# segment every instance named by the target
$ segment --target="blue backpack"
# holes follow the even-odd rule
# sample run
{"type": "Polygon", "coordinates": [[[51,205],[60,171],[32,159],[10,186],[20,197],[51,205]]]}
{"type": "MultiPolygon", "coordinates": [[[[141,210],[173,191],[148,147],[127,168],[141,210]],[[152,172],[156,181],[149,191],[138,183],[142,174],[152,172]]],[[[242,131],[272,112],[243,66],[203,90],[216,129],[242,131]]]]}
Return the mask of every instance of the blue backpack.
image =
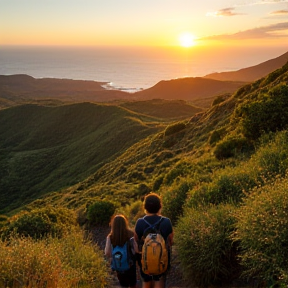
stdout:
{"type": "Polygon", "coordinates": [[[127,241],[122,247],[117,245],[114,248],[112,244],[112,260],[111,267],[113,271],[122,272],[124,272],[130,269],[130,268],[133,264],[132,254],[131,247],[131,242],[130,244],[131,239],[127,241]]]}

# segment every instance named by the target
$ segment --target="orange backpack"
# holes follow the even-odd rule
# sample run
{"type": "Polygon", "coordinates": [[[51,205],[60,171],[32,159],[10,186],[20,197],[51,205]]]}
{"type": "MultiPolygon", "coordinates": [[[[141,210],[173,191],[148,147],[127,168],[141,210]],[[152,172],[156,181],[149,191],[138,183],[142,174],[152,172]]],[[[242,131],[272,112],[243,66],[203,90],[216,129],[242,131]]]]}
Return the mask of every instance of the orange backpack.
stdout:
{"type": "Polygon", "coordinates": [[[144,220],[149,226],[144,232],[144,243],[142,247],[142,259],[141,257],[142,270],[145,274],[152,275],[158,275],[163,273],[167,270],[168,264],[168,254],[166,244],[164,239],[160,232],[157,228],[160,224],[163,218],[161,217],[159,221],[152,225],[143,218],[144,220]]]}

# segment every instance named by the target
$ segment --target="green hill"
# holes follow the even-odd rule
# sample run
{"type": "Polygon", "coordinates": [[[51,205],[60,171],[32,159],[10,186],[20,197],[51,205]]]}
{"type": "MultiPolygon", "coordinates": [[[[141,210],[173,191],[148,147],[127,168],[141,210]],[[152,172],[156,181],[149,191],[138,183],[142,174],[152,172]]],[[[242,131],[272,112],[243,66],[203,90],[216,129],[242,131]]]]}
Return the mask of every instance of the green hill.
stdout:
{"type": "MultiPolygon", "coordinates": [[[[31,210],[32,222],[36,212],[40,214],[42,208],[51,206],[68,208],[76,212],[79,225],[96,223],[89,216],[90,209],[110,207],[105,215],[107,222],[113,212],[126,214],[133,225],[142,214],[141,203],[144,196],[152,190],[161,195],[163,203],[162,213],[171,219],[174,227],[177,256],[184,277],[196,287],[250,286],[256,283],[260,286],[288,286],[287,248],[288,224],[288,176],[288,63],[255,82],[243,86],[230,96],[216,98],[211,108],[181,120],[167,121],[157,113],[157,119],[147,115],[154,115],[152,105],[147,108],[146,102],[120,104],[124,107],[86,103],[54,107],[28,105],[11,108],[0,111],[1,187],[1,213],[16,213],[15,209],[26,209],[25,217],[31,210]]],[[[3,227],[25,226],[16,217],[9,219],[3,227]]]]}
{"type": "Polygon", "coordinates": [[[49,107],[33,105],[27,105],[6,109],[0,111],[0,119],[1,179],[0,183],[1,199],[1,211],[7,211],[35,199],[49,191],[58,190],[76,183],[93,173],[106,162],[114,158],[142,138],[161,129],[161,125],[154,123],[154,118],[138,115],[116,106],[100,105],[88,103],[83,103],[56,107],[49,107]]]}

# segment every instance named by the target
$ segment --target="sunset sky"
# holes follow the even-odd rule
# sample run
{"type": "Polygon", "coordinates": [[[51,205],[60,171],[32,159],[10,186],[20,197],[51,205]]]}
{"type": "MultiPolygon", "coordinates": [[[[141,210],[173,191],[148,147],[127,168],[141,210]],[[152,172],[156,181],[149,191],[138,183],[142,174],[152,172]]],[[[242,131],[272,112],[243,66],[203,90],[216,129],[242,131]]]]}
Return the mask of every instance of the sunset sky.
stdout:
{"type": "Polygon", "coordinates": [[[208,43],[231,45],[267,45],[273,46],[277,45],[288,46],[288,0],[206,0],[202,1],[190,0],[147,0],[143,1],[137,0],[0,0],[0,45],[102,45],[121,46],[125,45],[132,46],[180,46],[179,38],[182,32],[189,32],[195,39],[191,45],[204,45],[208,43]]]}

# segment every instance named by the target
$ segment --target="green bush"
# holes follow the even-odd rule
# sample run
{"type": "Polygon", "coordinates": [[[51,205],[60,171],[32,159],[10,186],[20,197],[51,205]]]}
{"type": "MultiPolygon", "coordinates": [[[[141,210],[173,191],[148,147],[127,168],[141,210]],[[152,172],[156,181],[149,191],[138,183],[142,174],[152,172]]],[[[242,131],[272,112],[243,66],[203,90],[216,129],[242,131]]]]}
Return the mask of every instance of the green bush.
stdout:
{"type": "Polygon", "coordinates": [[[97,201],[88,207],[87,216],[88,222],[92,225],[104,225],[109,223],[111,218],[114,213],[116,208],[115,204],[109,201],[97,201]]]}
{"type": "Polygon", "coordinates": [[[231,205],[221,205],[219,206],[214,206],[198,209],[191,208],[186,211],[185,216],[180,219],[175,230],[175,242],[181,263],[185,278],[195,282],[198,287],[204,287],[223,284],[229,282],[236,274],[239,269],[239,265],[236,259],[236,248],[230,238],[235,220],[233,216],[233,212],[235,208],[231,205]]]}
{"type": "Polygon", "coordinates": [[[256,191],[245,200],[244,204],[237,212],[236,231],[234,235],[234,240],[240,242],[241,254],[241,263],[245,268],[245,276],[249,278],[255,278],[266,282],[271,287],[276,283],[287,286],[288,282],[288,248],[287,244],[288,234],[288,179],[276,181],[274,185],[268,185],[256,191]]]}
{"type": "Polygon", "coordinates": [[[226,159],[230,157],[234,157],[241,153],[250,152],[253,148],[252,144],[245,138],[243,137],[227,137],[218,143],[215,148],[214,153],[215,157],[219,160],[224,159],[226,159]]]}
{"type": "Polygon", "coordinates": [[[99,288],[110,287],[107,282],[109,275],[103,256],[103,252],[99,248],[88,241],[83,241],[82,233],[73,231],[61,239],[49,237],[37,240],[27,237],[27,238],[11,236],[9,241],[0,241],[0,287],[26,287],[49,288],[55,287],[60,288],[67,288],[90,287],[99,288]]]}
{"type": "Polygon", "coordinates": [[[172,125],[167,126],[164,132],[164,135],[167,136],[174,134],[181,131],[186,128],[186,124],[182,122],[177,122],[179,123],[170,124],[172,125]]]}
{"type": "Polygon", "coordinates": [[[250,139],[254,140],[260,137],[263,133],[280,131],[287,128],[288,122],[288,86],[284,84],[280,84],[272,89],[266,94],[260,94],[256,100],[250,101],[245,102],[237,108],[235,112],[235,116],[238,120],[242,129],[244,136],[250,139]]]}
{"type": "Polygon", "coordinates": [[[48,234],[54,237],[63,237],[64,234],[71,229],[72,226],[76,226],[76,217],[75,213],[71,210],[64,208],[49,207],[39,208],[29,211],[31,212],[25,211],[20,213],[10,218],[8,222],[2,229],[2,236],[7,237],[13,232],[23,236],[29,236],[35,239],[39,239],[48,234]]]}
{"type": "Polygon", "coordinates": [[[175,185],[172,187],[163,187],[161,194],[163,206],[162,212],[163,214],[171,219],[172,223],[176,223],[176,222],[183,212],[183,206],[185,202],[187,196],[187,192],[191,189],[192,185],[193,184],[186,181],[188,180],[181,180],[179,184],[175,185]]]}
{"type": "Polygon", "coordinates": [[[186,204],[191,207],[195,207],[203,205],[212,204],[216,205],[222,203],[237,203],[241,202],[243,197],[252,189],[260,183],[257,180],[257,173],[249,169],[249,166],[242,167],[236,168],[234,170],[230,168],[222,171],[217,175],[215,175],[213,181],[209,183],[202,184],[199,188],[192,190],[189,194],[189,199],[186,204]]]}
{"type": "Polygon", "coordinates": [[[252,156],[251,162],[253,162],[255,167],[257,167],[261,171],[261,175],[267,178],[273,178],[277,175],[284,176],[288,167],[288,131],[284,131],[271,135],[263,135],[260,140],[264,142],[258,150],[256,154],[252,156]],[[268,137],[271,139],[266,140],[268,137]],[[266,143],[263,141],[269,141],[266,143]]]}

